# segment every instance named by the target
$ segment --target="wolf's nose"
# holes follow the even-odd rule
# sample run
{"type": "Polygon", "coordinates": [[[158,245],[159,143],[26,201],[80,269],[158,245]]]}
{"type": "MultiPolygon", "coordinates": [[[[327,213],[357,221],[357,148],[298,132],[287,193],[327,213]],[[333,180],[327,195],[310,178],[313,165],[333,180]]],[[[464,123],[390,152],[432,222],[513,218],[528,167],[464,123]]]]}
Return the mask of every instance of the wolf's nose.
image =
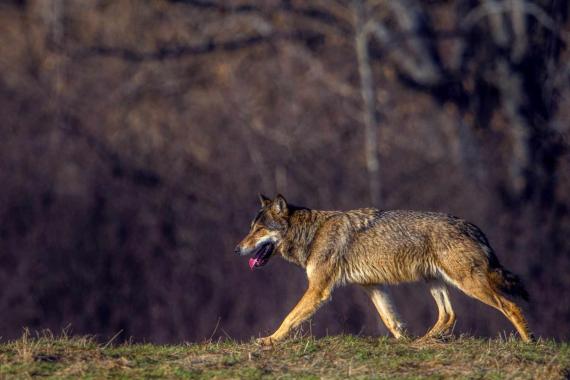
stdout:
{"type": "Polygon", "coordinates": [[[236,246],[234,250],[234,253],[239,255],[241,254],[241,250],[239,246],[236,246]]]}

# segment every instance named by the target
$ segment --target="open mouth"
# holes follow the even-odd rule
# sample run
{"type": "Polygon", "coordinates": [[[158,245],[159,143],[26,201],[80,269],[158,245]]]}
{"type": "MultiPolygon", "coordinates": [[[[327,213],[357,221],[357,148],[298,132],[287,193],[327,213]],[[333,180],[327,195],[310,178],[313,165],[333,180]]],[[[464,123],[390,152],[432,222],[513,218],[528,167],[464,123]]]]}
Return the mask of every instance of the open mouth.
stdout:
{"type": "Polygon", "coordinates": [[[274,248],[274,244],[271,242],[267,242],[260,246],[254,253],[254,257],[249,259],[249,265],[251,270],[255,269],[253,268],[264,266],[269,260],[273,252],[274,248]]]}

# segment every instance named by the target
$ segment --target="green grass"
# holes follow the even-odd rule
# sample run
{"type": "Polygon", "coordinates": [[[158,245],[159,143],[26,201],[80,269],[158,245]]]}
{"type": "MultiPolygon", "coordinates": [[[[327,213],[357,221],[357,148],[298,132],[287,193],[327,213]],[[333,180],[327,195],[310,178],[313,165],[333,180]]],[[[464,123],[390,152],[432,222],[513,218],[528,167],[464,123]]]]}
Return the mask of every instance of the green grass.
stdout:
{"type": "Polygon", "coordinates": [[[54,337],[49,332],[32,337],[27,332],[20,339],[0,344],[0,378],[28,378],[32,377],[61,378],[172,378],[195,379],[246,378],[257,379],[274,378],[287,379],[352,378],[427,379],[456,378],[483,379],[566,379],[570,373],[570,344],[543,340],[528,345],[514,338],[492,340],[461,337],[445,342],[422,343],[411,341],[402,342],[387,338],[358,337],[349,335],[328,337],[319,339],[307,338],[292,339],[270,349],[262,349],[251,342],[239,343],[229,341],[198,344],[168,345],[134,344],[102,345],[87,337],[54,337]]]}

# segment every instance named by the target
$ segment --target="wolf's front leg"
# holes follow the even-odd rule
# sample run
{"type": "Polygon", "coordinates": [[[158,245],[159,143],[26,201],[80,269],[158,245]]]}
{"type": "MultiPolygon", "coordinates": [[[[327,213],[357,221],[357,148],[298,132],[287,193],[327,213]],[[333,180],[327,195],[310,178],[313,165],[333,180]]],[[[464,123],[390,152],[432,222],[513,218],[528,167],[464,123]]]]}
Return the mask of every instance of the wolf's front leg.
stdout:
{"type": "Polygon", "coordinates": [[[290,331],[312,316],[321,305],[330,298],[332,287],[329,283],[325,284],[322,283],[314,284],[309,283],[309,287],[301,299],[284,320],[281,325],[271,336],[258,339],[257,342],[262,345],[270,345],[283,339],[290,333],[290,331]]]}

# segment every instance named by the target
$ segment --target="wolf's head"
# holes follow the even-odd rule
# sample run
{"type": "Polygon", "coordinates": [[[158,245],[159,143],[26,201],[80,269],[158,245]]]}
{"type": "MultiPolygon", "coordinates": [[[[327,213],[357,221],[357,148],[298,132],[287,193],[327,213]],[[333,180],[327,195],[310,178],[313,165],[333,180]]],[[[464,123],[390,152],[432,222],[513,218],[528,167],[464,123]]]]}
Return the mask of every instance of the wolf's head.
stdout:
{"type": "Polygon", "coordinates": [[[289,210],[288,205],[284,197],[279,194],[272,200],[260,194],[261,207],[257,214],[251,223],[250,231],[242,241],[235,247],[235,253],[243,256],[253,254],[249,261],[249,265],[251,269],[263,266],[267,263],[284,236],[289,225],[288,220],[289,210]]]}

